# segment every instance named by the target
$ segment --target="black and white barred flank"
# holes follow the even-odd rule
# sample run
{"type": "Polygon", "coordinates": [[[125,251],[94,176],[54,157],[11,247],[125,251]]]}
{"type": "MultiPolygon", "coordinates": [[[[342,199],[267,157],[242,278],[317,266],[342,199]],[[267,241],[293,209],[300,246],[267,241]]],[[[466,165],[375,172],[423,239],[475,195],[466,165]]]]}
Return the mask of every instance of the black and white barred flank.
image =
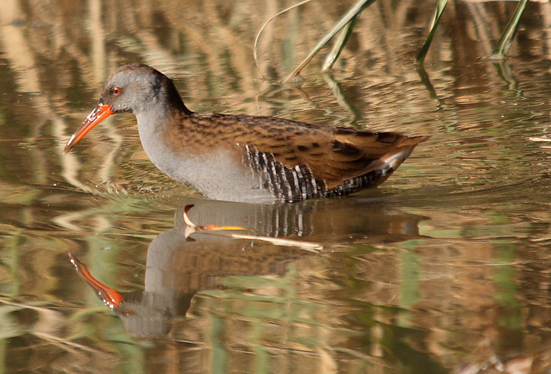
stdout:
{"type": "Polygon", "coordinates": [[[309,168],[305,165],[297,165],[293,168],[289,168],[277,161],[273,155],[269,153],[260,152],[246,145],[245,146],[246,151],[243,163],[250,167],[253,173],[253,178],[258,178],[259,186],[264,189],[268,190],[273,194],[275,198],[281,202],[295,202],[308,199],[339,196],[355,192],[368,187],[376,185],[380,178],[384,177],[390,174],[394,171],[393,167],[389,165],[385,168],[374,170],[361,176],[346,180],[335,188],[328,189],[324,181],[316,180],[309,168]]]}

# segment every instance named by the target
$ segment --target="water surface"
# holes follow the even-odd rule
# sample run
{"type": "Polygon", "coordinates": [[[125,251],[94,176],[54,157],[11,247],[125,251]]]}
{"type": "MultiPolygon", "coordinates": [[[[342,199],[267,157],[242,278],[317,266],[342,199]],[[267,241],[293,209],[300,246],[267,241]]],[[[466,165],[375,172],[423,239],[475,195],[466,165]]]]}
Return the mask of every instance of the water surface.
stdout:
{"type": "Polygon", "coordinates": [[[104,372],[411,373],[542,373],[551,369],[550,248],[551,240],[549,134],[551,6],[546,3],[530,3],[506,61],[487,59],[517,3],[452,2],[448,6],[424,66],[428,77],[422,79],[412,63],[427,33],[435,3],[424,7],[407,1],[380,1],[364,12],[348,45],[330,75],[319,72],[323,57],[317,57],[294,84],[279,84],[353,2],[315,1],[274,21],[259,39],[259,71],[253,61],[252,44],[264,21],[291,3],[247,1],[159,2],[57,2],[5,0],[0,13],[0,367],[0,372],[104,372]],[[277,116],[327,126],[348,126],[430,136],[383,186],[350,197],[271,206],[262,206],[209,201],[167,178],[152,165],[141,148],[133,115],[114,116],[90,132],[68,155],[61,155],[66,141],[94,106],[106,77],[122,63],[146,62],[172,77],[191,110],[277,116]],[[74,270],[67,253],[72,252],[98,281],[123,294],[125,308],[108,309],[74,270]],[[248,234],[282,240],[237,239],[186,229],[181,213],[188,204],[194,204],[188,215],[198,225],[243,226],[248,234]]]}

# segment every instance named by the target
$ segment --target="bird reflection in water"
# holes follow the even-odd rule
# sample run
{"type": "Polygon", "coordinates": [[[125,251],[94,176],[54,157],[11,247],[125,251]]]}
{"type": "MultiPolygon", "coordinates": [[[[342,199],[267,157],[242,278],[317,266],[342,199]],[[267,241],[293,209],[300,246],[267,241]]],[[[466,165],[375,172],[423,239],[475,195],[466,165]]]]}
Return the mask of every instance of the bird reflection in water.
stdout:
{"type": "MultiPolygon", "coordinates": [[[[375,207],[368,212],[358,215],[356,220],[338,220],[339,223],[350,222],[346,227],[339,227],[340,234],[332,230],[319,231],[322,227],[327,229],[327,223],[317,216],[326,213],[327,203],[311,203],[304,204],[304,209],[298,215],[282,213],[288,206],[270,207],[269,217],[278,217],[277,231],[271,223],[264,221],[264,231],[255,227],[253,233],[240,226],[222,226],[233,217],[239,223],[244,222],[243,217],[253,215],[257,223],[263,207],[251,205],[255,212],[243,210],[243,204],[233,204],[240,206],[221,218],[216,214],[221,209],[210,209],[203,204],[197,210],[194,220],[189,219],[189,210],[192,205],[186,204],[182,214],[177,215],[175,228],[160,234],[151,243],[148,248],[145,273],[145,291],[121,293],[104,285],[92,277],[84,264],[70,253],[70,259],[77,272],[96,293],[100,300],[120,317],[127,332],[136,339],[155,339],[165,337],[170,331],[173,318],[185,317],[193,297],[198,291],[224,288],[220,283],[221,278],[229,276],[283,276],[287,271],[287,265],[304,257],[322,254],[322,245],[313,241],[316,237],[327,243],[330,238],[350,238],[358,225],[373,232],[365,241],[387,242],[391,236],[398,240],[404,237],[419,237],[417,226],[422,217],[383,208],[379,209],[375,207]],[[215,220],[223,224],[201,226],[193,222],[211,222],[215,220]],[[281,224],[281,216],[292,217],[286,225],[281,224]],[[379,222],[377,229],[370,227],[373,221],[379,222]],[[322,233],[322,236],[309,235],[315,232],[322,233]],[[301,228],[295,227],[298,221],[301,228]]],[[[339,205],[331,204],[341,209],[340,214],[346,215],[346,202],[339,205]]],[[[339,211],[334,211],[328,219],[339,216],[339,211]]],[[[332,248],[338,243],[326,244],[332,248]]]]}

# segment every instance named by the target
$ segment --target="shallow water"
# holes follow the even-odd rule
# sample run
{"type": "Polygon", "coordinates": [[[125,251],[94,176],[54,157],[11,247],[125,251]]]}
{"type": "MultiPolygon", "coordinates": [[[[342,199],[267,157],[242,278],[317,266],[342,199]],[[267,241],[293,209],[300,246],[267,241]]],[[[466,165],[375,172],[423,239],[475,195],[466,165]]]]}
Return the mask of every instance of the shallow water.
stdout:
{"type": "Polygon", "coordinates": [[[452,2],[448,5],[425,65],[428,80],[420,77],[412,62],[427,32],[434,6],[421,7],[406,1],[380,1],[364,12],[348,45],[330,75],[318,73],[323,57],[317,57],[296,83],[279,85],[352,2],[316,1],[273,22],[259,39],[259,74],[252,56],[253,39],[265,20],[292,3],[203,0],[202,5],[163,0],[156,2],[56,2],[3,0],[0,21],[0,372],[91,372],[422,373],[542,373],[551,371],[551,285],[550,140],[549,132],[551,5],[531,2],[507,59],[500,63],[487,58],[517,3],[452,2]],[[105,78],[120,65],[130,62],[149,63],[173,78],[190,110],[236,114],[271,115],[329,126],[341,125],[430,136],[381,188],[338,199],[269,206],[209,201],[164,176],[150,163],[140,145],[133,115],[114,116],[94,129],[67,155],[61,155],[66,140],[94,107],[105,78]],[[122,293],[125,305],[110,311],[76,272],[68,257],[70,251],[85,265],[96,280],[122,293]],[[228,232],[189,232],[182,220],[183,207],[192,204],[190,219],[198,225],[240,226],[251,230],[230,232],[251,237],[230,238],[228,232]]]}

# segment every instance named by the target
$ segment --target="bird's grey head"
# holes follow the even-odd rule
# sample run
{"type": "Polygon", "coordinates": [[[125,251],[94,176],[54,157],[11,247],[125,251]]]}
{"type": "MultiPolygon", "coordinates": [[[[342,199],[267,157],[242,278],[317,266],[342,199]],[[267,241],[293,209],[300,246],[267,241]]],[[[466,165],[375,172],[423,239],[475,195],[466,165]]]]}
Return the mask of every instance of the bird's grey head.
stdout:
{"type": "Polygon", "coordinates": [[[140,64],[130,64],[121,67],[111,75],[103,89],[100,99],[100,104],[109,105],[114,113],[129,112],[136,114],[146,111],[153,106],[167,101],[162,99],[167,97],[167,86],[172,84],[171,80],[158,71],[146,65],[140,64]]]}

